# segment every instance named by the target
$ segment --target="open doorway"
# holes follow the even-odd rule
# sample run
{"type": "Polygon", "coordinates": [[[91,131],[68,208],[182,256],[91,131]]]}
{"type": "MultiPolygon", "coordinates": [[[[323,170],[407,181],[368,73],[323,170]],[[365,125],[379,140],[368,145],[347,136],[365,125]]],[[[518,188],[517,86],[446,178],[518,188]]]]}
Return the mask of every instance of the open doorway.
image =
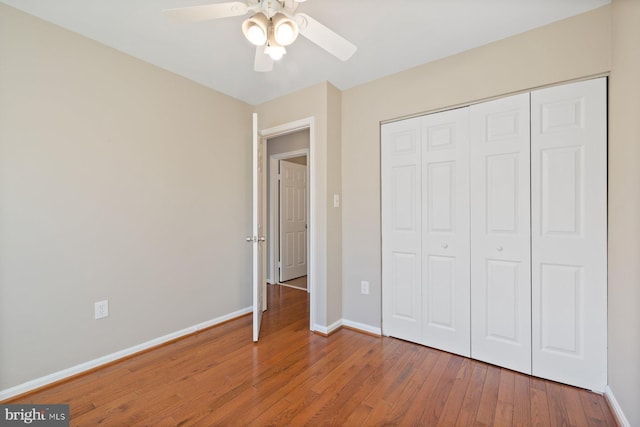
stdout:
{"type": "MultiPolygon", "coordinates": [[[[309,298],[309,327],[311,331],[316,330],[315,318],[316,308],[316,273],[317,258],[322,258],[325,254],[316,247],[319,243],[317,233],[317,209],[318,203],[316,199],[318,192],[316,175],[318,171],[318,158],[314,155],[317,151],[315,139],[315,119],[313,116],[263,129],[258,132],[260,140],[269,141],[278,137],[302,131],[307,131],[308,137],[307,161],[308,175],[308,197],[307,261],[307,290],[309,298]]],[[[264,282],[264,287],[268,286],[269,279],[274,279],[272,265],[267,257],[267,278],[264,282]]],[[[261,162],[266,170],[268,162],[268,155],[263,155],[261,162]]],[[[271,250],[269,241],[267,247],[267,256],[271,250]]],[[[266,184],[260,191],[266,192],[266,184]]]]}
{"type": "Polygon", "coordinates": [[[269,228],[268,233],[267,257],[268,263],[267,277],[270,284],[280,284],[305,290],[310,293],[309,279],[309,256],[310,252],[309,225],[309,196],[310,192],[309,155],[310,136],[309,127],[293,132],[267,139],[267,174],[268,178],[267,211],[269,228]]]}

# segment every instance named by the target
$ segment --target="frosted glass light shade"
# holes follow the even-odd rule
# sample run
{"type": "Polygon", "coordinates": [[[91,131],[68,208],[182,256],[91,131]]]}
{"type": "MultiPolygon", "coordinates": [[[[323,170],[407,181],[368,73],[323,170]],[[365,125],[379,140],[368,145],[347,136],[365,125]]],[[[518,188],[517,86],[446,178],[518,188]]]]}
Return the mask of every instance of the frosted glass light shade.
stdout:
{"type": "Polygon", "coordinates": [[[276,41],[279,45],[284,46],[289,45],[295,41],[298,35],[298,26],[295,21],[292,20],[283,14],[282,13],[278,13],[272,17],[273,29],[273,34],[276,41]]]}
{"type": "Polygon", "coordinates": [[[248,27],[246,37],[251,43],[255,45],[263,45],[266,40],[266,35],[262,29],[258,26],[253,24],[248,27]]]}
{"type": "Polygon", "coordinates": [[[268,45],[265,49],[265,53],[269,55],[274,61],[277,61],[281,59],[286,52],[286,49],[282,46],[272,46],[268,45]]]}
{"type": "Polygon", "coordinates": [[[263,13],[260,12],[243,22],[242,29],[244,35],[250,43],[258,46],[266,44],[267,39],[267,30],[269,25],[269,21],[263,13]]]}

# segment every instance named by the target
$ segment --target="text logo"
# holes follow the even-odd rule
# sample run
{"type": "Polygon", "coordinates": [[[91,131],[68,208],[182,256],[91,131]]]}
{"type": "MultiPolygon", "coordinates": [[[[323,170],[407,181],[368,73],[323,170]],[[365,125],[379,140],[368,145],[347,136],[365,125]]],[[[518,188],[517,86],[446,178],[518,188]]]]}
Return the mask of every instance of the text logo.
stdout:
{"type": "Polygon", "coordinates": [[[52,427],[69,427],[69,405],[61,404],[50,405],[34,404],[11,404],[9,405],[0,405],[0,427],[23,426],[52,427]]]}

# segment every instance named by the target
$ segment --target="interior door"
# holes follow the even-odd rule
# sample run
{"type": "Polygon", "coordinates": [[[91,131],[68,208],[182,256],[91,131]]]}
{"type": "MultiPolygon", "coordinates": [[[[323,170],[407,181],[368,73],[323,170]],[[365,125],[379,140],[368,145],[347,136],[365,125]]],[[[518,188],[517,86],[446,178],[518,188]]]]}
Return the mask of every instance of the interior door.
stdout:
{"type": "Polygon", "coordinates": [[[381,132],[382,237],[382,272],[383,334],[415,342],[422,342],[422,288],[421,284],[422,266],[420,202],[420,117],[382,125],[381,132]]]}
{"type": "Polygon", "coordinates": [[[602,78],[539,90],[532,93],[532,244],[533,374],[565,383],[602,392],[606,385],[607,283],[607,174],[606,79],[602,78]]]}
{"type": "Polygon", "coordinates": [[[473,358],[525,373],[531,374],[531,283],[530,260],[530,133],[529,94],[525,93],[471,106],[471,271],[472,325],[471,354],[473,358]]]}
{"type": "Polygon", "coordinates": [[[470,353],[470,311],[469,226],[469,108],[462,108],[424,116],[420,119],[421,139],[421,208],[423,336],[421,342],[426,345],[468,357],[470,353]]]}
{"type": "Polygon", "coordinates": [[[280,281],[284,282],[307,274],[306,250],[307,246],[307,166],[283,160],[280,160],[279,200],[280,258],[280,281]]]}
{"type": "Polygon", "coordinates": [[[266,212],[265,200],[266,188],[265,157],[265,145],[263,139],[258,136],[258,115],[254,112],[253,117],[253,186],[252,221],[252,235],[246,239],[253,245],[253,253],[252,257],[253,273],[253,341],[258,341],[263,311],[266,310],[266,242],[265,236],[266,212]]]}

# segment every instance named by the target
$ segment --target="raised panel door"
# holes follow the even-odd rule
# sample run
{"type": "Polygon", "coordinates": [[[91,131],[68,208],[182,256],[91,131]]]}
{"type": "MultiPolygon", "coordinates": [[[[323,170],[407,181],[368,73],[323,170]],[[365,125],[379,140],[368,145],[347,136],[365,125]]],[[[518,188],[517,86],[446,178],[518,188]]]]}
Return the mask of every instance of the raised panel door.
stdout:
{"type": "Polygon", "coordinates": [[[419,343],[422,336],[422,290],[421,286],[422,264],[420,208],[420,120],[416,118],[383,125],[381,131],[382,216],[382,262],[383,320],[382,325],[384,334],[419,343]]]}
{"type": "Polygon", "coordinates": [[[471,354],[473,358],[527,373],[531,372],[530,252],[530,175],[529,94],[522,94],[471,106],[470,144],[471,168],[471,320],[471,354]]]}
{"type": "Polygon", "coordinates": [[[468,203],[469,197],[468,120],[469,108],[462,108],[421,117],[421,127],[422,227],[422,295],[423,321],[422,344],[469,357],[470,328],[469,319],[470,307],[469,284],[469,214],[468,203]]]}
{"type": "Polygon", "coordinates": [[[545,89],[532,92],[532,243],[533,375],[602,392],[606,385],[607,226],[606,181],[606,80],[603,78],[545,89]]]}
{"type": "Polygon", "coordinates": [[[280,271],[279,280],[282,282],[306,275],[307,271],[306,251],[307,245],[307,166],[280,159],[280,174],[279,187],[280,191],[279,204],[280,254],[280,271]]]}

